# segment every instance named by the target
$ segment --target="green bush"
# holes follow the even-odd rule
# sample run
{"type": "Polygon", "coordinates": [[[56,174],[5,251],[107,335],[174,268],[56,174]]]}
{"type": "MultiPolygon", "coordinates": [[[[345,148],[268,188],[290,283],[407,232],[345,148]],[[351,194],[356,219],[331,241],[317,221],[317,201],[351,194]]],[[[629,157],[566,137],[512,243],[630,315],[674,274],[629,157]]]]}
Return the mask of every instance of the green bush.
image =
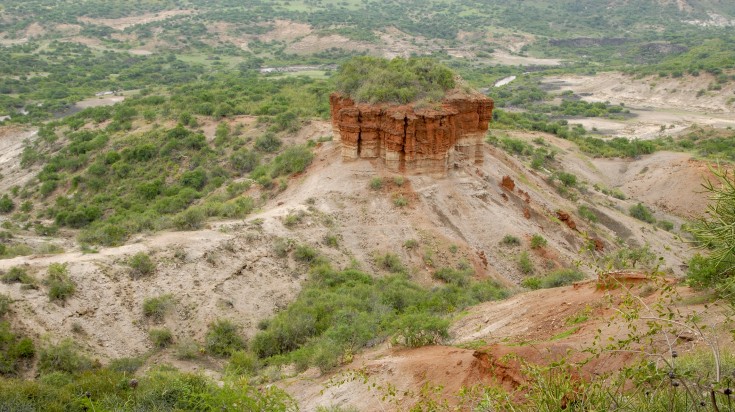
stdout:
{"type": "Polygon", "coordinates": [[[19,266],[14,266],[9,269],[8,272],[3,275],[1,279],[3,283],[9,284],[12,283],[21,283],[27,285],[35,285],[35,280],[32,276],[28,274],[26,268],[19,266]]]}
{"type": "Polygon", "coordinates": [[[294,258],[299,261],[307,263],[311,263],[315,262],[319,255],[317,251],[311,247],[307,245],[298,245],[294,250],[294,258]]]}
{"type": "Polygon", "coordinates": [[[11,303],[12,303],[12,300],[10,296],[4,294],[0,294],[0,317],[2,317],[7,313],[9,312],[11,303]]]}
{"type": "Polygon", "coordinates": [[[11,212],[14,210],[15,206],[14,202],[11,200],[7,194],[4,194],[0,199],[0,213],[6,214],[11,212]]]}
{"type": "Polygon", "coordinates": [[[398,207],[403,207],[408,205],[408,201],[403,195],[399,195],[393,198],[393,204],[398,207]]]}
{"type": "Polygon", "coordinates": [[[375,177],[370,180],[369,187],[374,190],[379,190],[383,187],[383,182],[382,178],[378,177],[375,177]]]}
{"type": "Polygon", "coordinates": [[[311,163],[313,160],[314,156],[310,149],[304,146],[290,146],[273,159],[270,166],[271,170],[270,174],[272,178],[294,174],[303,172],[311,163]]]}
{"type": "Polygon", "coordinates": [[[134,255],[129,259],[127,263],[131,270],[131,276],[135,279],[153,274],[155,270],[155,265],[152,260],[147,254],[143,252],[139,252],[134,255]]]}
{"type": "Polygon", "coordinates": [[[239,327],[230,321],[223,319],[218,319],[209,325],[209,330],[206,335],[205,339],[207,352],[217,356],[229,356],[235,352],[245,348],[245,341],[241,336],[239,332],[239,327]]]}
{"type": "Polygon", "coordinates": [[[206,215],[204,211],[201,207],[191,207],[173,217],[173,222],[175,227],[180,230],[197,230],[202,228],[203,224],[206,219],[206,215]]]}
{"type": "Polygon", "coordinates": [[[51,301],[57,300],[64,301],[74,294],[76,290],[76,284],[69,278],[68,271],[68,264],[51,263],[48,268],[48,272],[45,283],[49,288],[48,295],[51,301]]]}
{"type": "Polygon", "coordinates": [[[151,329],[149,332],[149,337],[155,347],[160,348],[165,348],[169,346],[173,343],[173,335],[169,329],[151,329]]]}
{"type": "Polygon", "coordinates": [[[530,243],[531,248],[534,249],[542,248],[546,246],[548,242],[545,238],[538,234],[534,234],[531,238],[530,243]]]}
{"type": "Polygon", "coordinates": [[[167,312],[176,303],[172,294],[166,294],[156,297],[145,299],[142,307],[144,316],[152,319],[156,321],[162,321],[167,312]]]}
{"type": "Polygon", "coordinates": [[[232,353],[225,369],[226,373],[237,375],[243,375],[248,376],[252,375],[260,369],[262,365],[259,358],[251,352],[239,350],[232,353]]]}
{"type": "Polygon", "coordinates": [[[391,253],[387,253],[381,256],[378,256],[377,260],[377,264],[386,270],[392,273],[402,273],[406,271],[406,269],[398,256],[391,253]]]}
{"type": "Polygon", "coordinates": [[[583,273],[576,269],[562,269],[556,270],[542,277],[533,277],[525,279],[521,282],[522,286],[535,290],[536,289],[554,288],[556,287],[565,286],[584,279],[585,277],[583,273]]]}
{"type": "Polygon", "coordinates": [[[19,336],[12,331],[8,322],[4,321],[0,321],[0,375],[15,375],[20,371],[21,363],[25,360],[32,359],[35,355],[35,349],[32,340],[19,336]]]}
{"type": "Polygon", "coordinates": [[[534,267],[533,263],[530,258],[528,252],[524,251],[518,256],[517,262],[519,270],[524,274],[528,275],[534,272],[534,267]]]}
{"type": "Polygon", "coordinates": [[[556,172],[555,177],[566,187],[575,187],[577,184],[577,179],[576,175],[570,173],[564,172],[556,172]]]}
{"type": "Polygon", "coordinates": [[[442,340],[449,337],[448,328],[450,324],[449,320],[435,317],[427,314],[417,313],[412,313],[399,318],[394,326],[396,331],[396,338],[409,347],[416,347],[440,344],[442,340]]]}
{"type": "Polygon", "coordinates": [[[413,239],[409,239],[404,242],[403,247],[410,250],[415,249],[417,248],[419,244],[417,240],[413,239]]]}
{"type": "Polygon", "coordinates": [[[186,340],[181,341],[175,346],[176,358],[180,360],[192,360],[198,358],[201,354],[203,349],[194,341],[184,339],[186,340]]]}
{"type": "Polygon", "coordinates": [[[269,132],[262,136],[257,138],[255,142],[255,148],[260,151],[265,152],[274,152],[278,150],[282,144],[281,140],[276,137],[275,134],[269,132]]]}
{"type": "Polygon", "coordinates": [[[580,205],[578,208],[578,212],[581,217],[589,222],[593,223],[597,223],[599,219],[597,215],[592,209],[585,205],[580,205]]]}
{"type": "Polygon", "coordinates": [[[447,90],[451,89],[455,86],[454,75],[451,70],[434,60],[426,58],[412,58],[408,59],[398,58],[391,60],[373,57],[355,57],[341,65],[335,77],[337,89],[357,101],[364,102],[387,102],[406,103],[421,99],[440,100],[447,90]]]}
{"type": "Polygon", "coordinates": [[[648,207],[641,203],[630,207],[629,212],[631,216],[635,218],[644,222],[654,224],[656,220],[653,215],[651,210],[648,207]]]}
{"type": "Polygon", "coordinates": [[[40,351],[38,368],[42,374],[48,374],[52,372],[79,373],[83,371],[92,369],[93,365],[92,361],[87,357],[80,353],[71,340],[66,339],[55,345],[51,345],[44,348],[40,351]]]}
{"type": "Polygon", "coordinates": [[[503,245],[508,246],[517,246],[521,245],[521,240],[517,237],[509,234],[504,236],[502,240],[499,242],[503,245]]]}
{"type": "Polygon", "coordinates": [[[674,228],[674,223],[666,220],[660,220],[657,222],[657,226],[667,231],[672,231],[674,228]]]}
{"type": "Polygon", "coordinates": [[[433,273],[432,276],[435,279],[441,280],[446,283],[450,284],[454,284],[460,286],[468,286],[472,272],[471,270],[460,269],[446,268],[442,268],[433,273]]]}

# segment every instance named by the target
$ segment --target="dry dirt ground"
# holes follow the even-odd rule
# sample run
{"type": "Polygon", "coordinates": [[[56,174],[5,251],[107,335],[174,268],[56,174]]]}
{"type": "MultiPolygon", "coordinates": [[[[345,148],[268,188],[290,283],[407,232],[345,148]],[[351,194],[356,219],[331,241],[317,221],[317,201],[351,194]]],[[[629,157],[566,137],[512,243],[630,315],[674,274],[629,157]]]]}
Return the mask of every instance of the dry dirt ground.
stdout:
{"type": "Polygon", "coordinates": [[[570,123],[579,123],[589,130],[596,129],[602,134],[632,138],[651,138],[668,135],[677,135],[695,124],[706,125],[719,128],[735,127],[735,86],[731,84],[724,85],[721,90],[706,91],[714,81],[714,77],[707,73],[679,78],[661,78],[656,76],[637,78],[620,73],[608,72],[592,76],[570,75],[546,78],[542,84],[551,90],[562,91],[569,90],[582,97],[583,100],[593,102],[609,102],[613,104],[623,104],[635,115],[632,119],[620,120],[596,118],[572,119],[570,123]],[[705,91],[699,96],[701,90],[705,91]]]}

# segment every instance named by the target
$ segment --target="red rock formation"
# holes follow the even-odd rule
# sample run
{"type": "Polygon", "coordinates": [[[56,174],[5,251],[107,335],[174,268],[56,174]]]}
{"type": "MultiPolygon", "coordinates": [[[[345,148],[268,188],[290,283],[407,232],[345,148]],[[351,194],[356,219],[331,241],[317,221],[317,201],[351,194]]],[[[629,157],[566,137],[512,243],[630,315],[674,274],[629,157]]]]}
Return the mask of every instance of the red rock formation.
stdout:
{"type": "Polygon", "coordinates": [[[507,176],[503,176],[501,183],[501,186],[506,189],[512,192],[515,188],[515,184],[512,178],[511,177],[506,175],[507,176]]]}
{"type": "Polygon", "coordinates": [[[335,133],[341,138],[343,158],[347,160],[359,158],[382,158],[389,170],[419,173],[444,174],[450,165],[456,163],[482,163],[483,157],[481,149],[493,108],[493,100],[479,94],[446,97],[438,108],[417,108],[412,105],[362,104],[336,93],[330,96],[332,122],[335,133]]]}

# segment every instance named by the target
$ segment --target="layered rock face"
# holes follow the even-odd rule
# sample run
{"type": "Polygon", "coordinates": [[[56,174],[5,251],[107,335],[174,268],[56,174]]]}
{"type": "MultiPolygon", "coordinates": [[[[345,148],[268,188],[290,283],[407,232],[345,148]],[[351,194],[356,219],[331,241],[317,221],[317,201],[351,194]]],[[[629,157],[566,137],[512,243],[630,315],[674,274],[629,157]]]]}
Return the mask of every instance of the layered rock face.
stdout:
{"type": "Polygon", "coordinates": [[[483,163],[482,144],[492,115],[493,101],[484,95],[478,94],[456,96],[451,94],[437,108],[417,108],[412,105],[362,104],[336,93],[330,96],[332,122],[335,133],[341,139],[343,159],[348,160],[360,158],[381,158],[389,170],[411,173],[444,175],[449,167],[456,164],[483,163]]]}

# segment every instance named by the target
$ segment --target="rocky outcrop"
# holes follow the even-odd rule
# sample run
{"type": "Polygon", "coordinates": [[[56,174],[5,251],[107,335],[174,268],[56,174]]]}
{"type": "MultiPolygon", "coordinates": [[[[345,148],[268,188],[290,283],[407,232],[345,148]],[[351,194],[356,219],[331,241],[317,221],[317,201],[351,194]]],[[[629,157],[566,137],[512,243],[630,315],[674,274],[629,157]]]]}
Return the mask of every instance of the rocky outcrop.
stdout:
{"type": "Polygon", "coordinates": [[[341,141],[343,159],[372,158],[382,159],[389,170],[411,173],[443,175],[451,165],[466,163],[482,163],[483,157],[481,147],[492,115],[493,101],[482,94],[449,95],[436,107],[420,108],[415,105],[377,105],[356,103],[351,99],[336,93],[330,96],[332,122],[335,133],[341,141]]]}

